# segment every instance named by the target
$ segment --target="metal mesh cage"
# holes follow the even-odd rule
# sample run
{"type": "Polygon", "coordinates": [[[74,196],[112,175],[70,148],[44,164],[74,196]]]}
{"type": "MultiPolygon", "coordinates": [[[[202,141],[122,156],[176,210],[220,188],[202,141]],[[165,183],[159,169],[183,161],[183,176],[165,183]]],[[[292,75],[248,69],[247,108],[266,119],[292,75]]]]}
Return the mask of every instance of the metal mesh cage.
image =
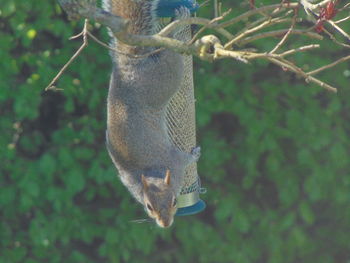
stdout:
{"type": "MultiPolygon", "coordinates": [[[[167,121],[168,133],[173,142],[177,147],[186,152],[191,152],[191,149],[196,146],[195,106],[193,82],[193,63],[192,56],[184,55],[184,76],[181,87],[171,100],[168,106],[166,119],[167,121]]],[[[197,164],[195,162],[186,168],[183,184],[180,195],[178,198],[178,206],[179,208],[191,206],[195,204],[200,200],[199,197],[200,186],[199,179],[197,172],[197,164]]],[[[191,38],[191,29],[189,25],[177,34],[175,38],[181,38],[182,40],[191,38]]]]}

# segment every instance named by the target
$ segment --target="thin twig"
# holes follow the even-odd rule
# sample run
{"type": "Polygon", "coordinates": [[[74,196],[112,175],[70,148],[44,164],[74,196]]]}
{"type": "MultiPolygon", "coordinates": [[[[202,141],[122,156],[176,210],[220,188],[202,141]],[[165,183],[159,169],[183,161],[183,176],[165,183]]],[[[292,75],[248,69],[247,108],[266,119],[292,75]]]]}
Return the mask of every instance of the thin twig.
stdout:
{"type": "Polygon", "coordinates": [[[83,43],[80,47],[75,53],[69,60],[61,69],[58,73],[53,79],[50,83],[45,89],[45,91],[50,90],[60,90],[62,89],[57,89],[54,85],[71,63],[77,58],[84,48],[88,45],[87,35],[86,31],[87,32],[88,19],[85,19],[84,26],[82,32],[78,35],[83,35],[83,43]]]}
{"type": "MultiPolygon", "coordinates": [[[[255,27],[266,21],[270,21],[274,18],[271,16],[269,16],[265,15],[264,17],[253,22],[248,24],[235,34],[237,36],[245,32],[250,29],[255,27]]],[[[292,19],[288,18],[284,18],[289,15],[289,11],[282,16],[277,17],[279,18],[275,18],[276,20],[270,24],[268,25],[271,26],[278,23],[287,23],[292,22],[292,19]]]]}
{"type": "Polygon", "coordinates": [[[229,9],[229,10],[225,12],[225,13],[218,17],[216,17],[210,21],[208,25],[203,26],[202,28],[198,30],[198,32],[194,35],[189,43],[190,44],[194,43],[194,42],[202,32],[208,28],[208,26],[213,24],[225,18],[232,10],[233,9],[229,9]]]}
{"type": "MultiPolygon", "coordinates": [[[[288,30],[289,29],[285,29],[281,30],[271,31],[261,33],[248,37],[245,38],[239,41],[238,45],[244,45],[251,42],[256,41],[256,40],[268,37],[276,37],[284,35],[288,30]]],[[[292,29],[291,34],[304,35],[314,39],[322,40],[323,38],[322,36],[316,33],[312,32],[308,30],[293,30],[292,29]]]]}
{"type": "Polygon", "coordinates": [[[199,8],[203,7],[207,5],[208,5],[208,3],[212,0],[207,0],[203,2],[204,3],[199,4],[199,8]]]}
{"type": "Polygon", "coordinates": [[[306,73],[301,69],[291,62],[284,59],[280,56],[275,54],[260,53],[256,53],[231,51],[225,50],[221,48],[215,51],[216,56],[213,58],[233,58],[245,62],[249,60],[254,59],[261,58],[266,59],[279,66],[295,73],[303,77],[306,82],[311,82],[316,84],[321,87],[325,88],[325,89],[333,92],[337,92],[337,89],[326,83],[322,81],[311,76],[310,74],[306,73]]]}
{"type": "Polygon", "coordinates": [[[214,0],[214,16],[215,18],[219,16],[218,13],[218,0],[214,0]]]}
{"type": "Polygon", "coordinates": [[[310,82],[309,81],[314,83],[321,87],[333,92],[337,92],[337,89],[311,76],[310,76],[302,71],[301,69],[295,66],[294,67],[284,61],[279,60],[274,58],[268,57],[267,58],[268,60],[282,67],[282,68],[286,68],[295,73],[304,77],[306,82],[310,82]]]}
{"type": "Polygon", "coordinates": [[[350,45],[345,44],[337,40],[335,36],[324,28],[323,31],[323,32],[327,34],[333,42],[341,46],[345,47],[350,48],[350,45]]]}
{"type": "Polygon", "coordinates": [[[87,31],[88,36],[90,37],[97,43],[104,47],[113,51],[118,51],[116,50],[113,48],[112,48],[107,44],[101,41],[92,34],[91,32],[87,31]]]}
{"type": "Polygon", "coordinates": [[[333,22],[336,24],[338,24],[346,21],[350,19],[350,16],[347,16],[347,17],[340,19],[336,21],[333,22]]]}
{"type": "Polygon", "coordinates": [[[287,32],[280,41],[269,53],[272,54],[276,52],[286,41],[288,37],[291,33],[295,26],[296,22],[297,15],[297,11],[295,10],[294,16],[292,22],[292,23],[288,31],[287,32]]]}
{"type": "Polygon", "coordinates": [[[311,45],[303,46],[298,48],[292,49],[279,54],[278,55],[282,57],[283,57],[294,54],[300,52],[306,51],[312,49],[318,48],[321,46],[317,44],[313,44],[311,45]]]}
{"type": "Polygon", "coordinates": [[[331,20],[325,20],[331,25],[349,41],[350,41],[350,37],[349,34],[348,34],[341,28],[335,23],[331,20]]]}
{"type": "Polygon", "coordinates": [[[227,27],[239,22],[246,20],[248,17],[266,12],[267,11],[273,10],[279,8],[283,9],[290,8],[294,8],[298,7],[299,3],[286,3],[284,4],[277,4],[266,6],[265,6],[251,10],[230,20],[222,23],[218,25],[218,27],[223,28],[227,27]]]}
{"type": "Polygon", "coordinates": [[[230,48],[231,46],[245,37],[250,34],[260,30],[268,26],[276,24],[283,22],[285,22],[285,19],[281,19],[280,17],[276,18],[275,18],[268,20],[253,28],[248,29],[236,36],[226,44],[225,45],[225,49],[230,48]]]}
{"type": "Polygon", "coordinates": [[[82,31],[76,35],[73,36],[69,38],[69,40],[73,40],[77,38],[78,38],[84,34],[84,31],[82,31]]]}
{"type": "Polygon", "coordinates": [[[338,11],[340,12],[348,8],[349,6],[350,8],[350,2],[346,4],[341,8],[340,7],[338,11]]]}
{"type": "Polygon", "coordinates": [[[313,75],[317,74],[322,71],[333,67],[339,64],[348,60],[350,60],[350,55],[348,55],[348,56],[340,58],[341,59],[336,60],[336,61],[329,64],[321,67],[315,70],[311,71],[307,73],[309,75],[313,75]]]}
{"type": "Polygon", "coordinates": [[[325,0],[317,4],[312,4],[307,0],[300,0],[300,4],[303,6],[306,13],[309,14],[309,11],[313,11],[328,4],[328,3],[333,0],[325,0]]]}

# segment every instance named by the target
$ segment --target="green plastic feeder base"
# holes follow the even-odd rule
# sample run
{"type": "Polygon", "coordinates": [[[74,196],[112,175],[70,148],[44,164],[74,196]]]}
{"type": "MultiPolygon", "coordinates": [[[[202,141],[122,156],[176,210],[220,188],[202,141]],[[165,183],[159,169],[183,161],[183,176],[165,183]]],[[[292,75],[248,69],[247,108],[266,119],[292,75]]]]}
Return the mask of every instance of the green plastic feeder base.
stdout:
{"type": "Polygon", "coordinates": [[[185,207],[179,208],[177,211],[176,216],[182,216],[193,215],[198,213],[204,210],[206,206],[205,202],[203,200],[199,200],[198,202],[193,205],[185,207]]]}

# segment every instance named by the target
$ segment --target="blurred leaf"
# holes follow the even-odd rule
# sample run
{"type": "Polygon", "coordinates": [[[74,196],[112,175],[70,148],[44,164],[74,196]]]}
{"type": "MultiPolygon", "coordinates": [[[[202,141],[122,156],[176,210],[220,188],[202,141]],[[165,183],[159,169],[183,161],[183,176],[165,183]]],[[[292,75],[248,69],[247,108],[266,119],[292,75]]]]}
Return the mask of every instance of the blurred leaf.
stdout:
{"type": "Polygon", "coordinates": [[[309,205],[305,202],[302,202],[299,207],[300,214],[303,220],[308,224],[313,224],[313,223],[315,220],[314,214],[311,209],[309,205]]]}

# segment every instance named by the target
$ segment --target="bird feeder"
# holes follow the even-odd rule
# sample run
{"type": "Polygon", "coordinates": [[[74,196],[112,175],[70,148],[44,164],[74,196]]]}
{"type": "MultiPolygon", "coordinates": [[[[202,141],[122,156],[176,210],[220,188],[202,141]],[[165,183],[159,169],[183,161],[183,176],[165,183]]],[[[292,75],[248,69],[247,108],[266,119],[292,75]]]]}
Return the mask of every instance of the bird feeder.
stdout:
{"type": "MultiPolygon", "coordinates": [[[[196,145],[195,105],[193,78],[193,60],[191,55],[184,55],[184,76],[179,91],[173,97],[168,105],[166,118],[169,136],[174,144],[181,150],[189,153],[196,145]]],[[[193,163],[186,168],[183,184],[181,191],[177,201],[178,205],[177,215],[179,216],[196,214],[205,209],[205,202],[200,199],[201,186],[199,177],[197,171],[197,163],[193,163]]],[[[198,9],[198,5],[194,1],[190,0],[177,1],[171,0],[163,0],[159,2],[157,12],[159,17],[175,17],[175,10],[181,7],[186,7],[192,13],[198,9]]],[[[191,38],[191,27],[188,25],[177,34],[176,38],[189,41],[191,38]]]]}

